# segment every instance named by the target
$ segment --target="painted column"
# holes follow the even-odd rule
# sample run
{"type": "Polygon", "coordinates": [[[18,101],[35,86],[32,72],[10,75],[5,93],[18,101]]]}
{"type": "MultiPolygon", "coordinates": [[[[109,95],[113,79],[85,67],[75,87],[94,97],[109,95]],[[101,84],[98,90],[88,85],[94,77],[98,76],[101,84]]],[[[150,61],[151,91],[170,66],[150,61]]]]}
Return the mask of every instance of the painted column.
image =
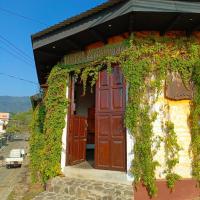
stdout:
{"type": "MultiPolygon", "coordinates": [[[[126,157],[127,161],[126,159],[127,165],[127,180],[131,181],[133,180],[133,176],[130,171],[131,170],[132,162],[134,158],[133,149],[134,143],[134,139],[132,135],[128,129],[126,131],[126,153],[127,153],[126,157]]],[[[128,86],[127,84],[126,91],[126,105],[128,102],[128,86]]]]}
{"type": "MultiPolygon", "coordinates": [[[[62,139],[62,144],[61,159],[61,170],[63,173],[66,161],[66,158],[67,154],[66,156],[67,144],[67,127],[68,123],[67,119],[67,115],[66,113],[65,120],[65,126],[63,130],[62,139]]],[[[67,85],[66,92],[66,98],[68,98],[69,89],[67,85]]]]}

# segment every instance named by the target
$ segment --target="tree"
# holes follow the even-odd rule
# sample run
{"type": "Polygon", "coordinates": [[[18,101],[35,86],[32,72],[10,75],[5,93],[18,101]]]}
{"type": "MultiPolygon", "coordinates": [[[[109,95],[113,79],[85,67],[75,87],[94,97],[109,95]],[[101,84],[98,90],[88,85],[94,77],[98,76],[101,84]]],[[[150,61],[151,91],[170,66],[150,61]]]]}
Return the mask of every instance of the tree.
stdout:
{"type": "Polygon", "coordinates": [[[32,110],[30,110],[26,112],[22,112],[14,114],[11,115],[11,118],[8,123],[6,130],[7,133],[25,133],[29,132],[29,127],[31,122],[32,116],[32,110]]]}

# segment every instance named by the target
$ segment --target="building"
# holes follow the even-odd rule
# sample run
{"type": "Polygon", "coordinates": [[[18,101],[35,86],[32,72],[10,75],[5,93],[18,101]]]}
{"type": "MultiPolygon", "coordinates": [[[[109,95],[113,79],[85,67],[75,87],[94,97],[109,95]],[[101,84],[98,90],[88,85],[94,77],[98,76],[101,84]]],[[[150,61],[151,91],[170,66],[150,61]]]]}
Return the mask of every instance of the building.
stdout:
{"type": "MultiPolygon", "coordinates": [[[[149,1],[145,0],[141,1],[135,0],[117,0],[108,2],[95,8],[32,35],[32,41],[38,77],[40,85],[47,87],[46,83],[47,77],[53,66],[60,62],[66,65],[80,65],[84,63],[93,62],[104,56],[114,56],[124,50],[123,41],[129,38],[134,33],[137,38],[142,41],[149,36],[167,37],[176,39],[193,36],[200,41],[200,28],[199,24],[200,18],[200,2],[196,1],[187,1],[153,0],[149,1]],[[112,44],[117,44],[109,48],[103,48],[112,44]]],[[[101,70],[98,74],[98,79],[95,85],[95,92],[91,94],[89,86],[86,87],[86,95],[82,96],[82,83],[75,82],[72,75],[71,81],[67,89],[66,94],[70,101],[69,111],[66,117],[66,127],[63,132],[62,141],[61,164],[62,170],[65,171],[66,166],[76,164],[86,160],[92,155],[94,166],[97,169],[120,171],[124,172],[129,180],[133,178],[130,171],[131,167],[134,162],[134,153],[133,149],[135,140],[129,131],[127,127],[124,127],[124,118],[126,106],[128,99],[128,87],[118,64],[115,62],[111,76],[105,70],[101,70]],[[88,125],[87,132],[86,129],[86,121],[88,125]]],[[[172,81],[168,84],[166,83],[153,108],[158,114],[157,119],[152,123],[154,135],[163,137],[162,119],[169,119],[173,122],[178,142],[182,149],[179,155],[179,162],[174,169],[182,178],[182,182],[177,186],[175,194],[177,198],[168,196],[162,181],[159,187],[161,188],[160,199],[164,195],[169,199],[179,199],[182,194],[188,198],[192,198],[200,191],[195,191],[194,187],[195,183],[192,179],[192,159],[188,152],[191,141],[191,132],[188,124],[188,120],[190,113],[190,105],[193,94],[193,89],[185,86],[179,76],[173,73],[169,77],[172,81]],[[164,111],[167,109],[168,114],[165,116],[164,111]],[[180,190],[184,187],[184,191],[180,190]]],[[[160,164],[155,171],[156,180],[161,180],[165,179],[165,175],[164,170],[166,166],[165,159],[165,147],[161,145],[160,149],[154,157],[160,164]]],[[[141,189],[135,194],[137,199],[144,199],[146,194],[145,190],[141,189]]]]}
{"type": "Polygon", "coordinates": [[[0,134],[2,134],[6,132],[6,125],[8,124],[9,118],[9,113],[0,113],[0,134]]]}

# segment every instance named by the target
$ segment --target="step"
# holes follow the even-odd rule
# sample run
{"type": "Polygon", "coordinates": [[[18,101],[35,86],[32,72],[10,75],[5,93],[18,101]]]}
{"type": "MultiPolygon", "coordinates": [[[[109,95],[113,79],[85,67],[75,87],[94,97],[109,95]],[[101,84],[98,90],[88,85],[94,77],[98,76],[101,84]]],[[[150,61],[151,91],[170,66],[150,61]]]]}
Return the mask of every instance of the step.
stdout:
{"type": "Polygon", "coordinates": [[[132,200],[133,198],[133,189],[132,185],[123,184],[119,183],[114,183],[108,182],[98,181],[87,179],[82,179],[66,177],[56,177],[49,182],[47,186],[47,191],[41,194],[35,198],[35,200],[44,199],[51,199],[51,197],[46,198],[48,195],[52,195],[52,199],[54,198],[57,193],[58,198],[59,197],[63,197],[59,199],[61,199],[65,197],[66,196],[70,196],[70,198],[75,199],[80,199],[109,200],[132,200]]]}
{"type": "Polygon", "coordinates": [[[74,166],[68,166],[64,168],[64,172],[63,172],[65,176],[73,178],[85,179],[96,180],[100,181],[113,182],[125,184],[131,185],[132,183],[133,182],[127,179],[127,174],[124,172],[115,171],[107,170],[100,170],[92,168],[93,169],[81,168],[74,166]]]}

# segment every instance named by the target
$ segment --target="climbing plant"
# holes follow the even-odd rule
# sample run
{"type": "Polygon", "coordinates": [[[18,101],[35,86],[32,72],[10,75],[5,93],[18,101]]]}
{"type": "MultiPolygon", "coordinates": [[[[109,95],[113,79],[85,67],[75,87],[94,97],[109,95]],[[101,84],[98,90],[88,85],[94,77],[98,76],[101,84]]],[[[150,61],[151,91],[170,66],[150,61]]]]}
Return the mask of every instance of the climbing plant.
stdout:
{"type": "Polygon", "coordinates": [[[165,148],[166,156],[165,154],[166,160],[166,167],[167,165],[166,174],[167,184],[170,189],[173,189],[176,181],[180,179],[180,176],[176,173],[173,172],[173,168],[179,163],[179,152],[181,149],[180,145],[179,145],[177,140],[177,136],[174,130],[174,124],[170,121],[166,121],[165,124],[165,133],[166,131],[165,140],[165,148]]]}
{"type": "Polygon", "coordinates": [[[42,182],[43,172],[43,158],[44,160],[43,154],[43,150],[45,145],[45,141],[43,129],[44,122],[45,116],[45,107],[43,103],[39,103],[41,104],[38,104],[33,113],[33,115],[31,125],[31,129],[30,148],[30,167],[32,175],[32,178],[34,182],[42,182]]]}
{"type": "MultiPolygon", "coordinates": [[[[192,140],[191,144],[193,156],[193,174],[200,182],[200,128],[199,124],[200,108],[200,46],[196,39],[192,38],[171,38],[150,36],[147,38],[141,38],[133,37],[127,44],[127,48],[117,55],[113,56],[106,56],[99,58],[95,62],[91,62],[75,65],[59,64],[54,67],[48,79],[48,91],[45,96],[43,102],[45,109],[45,113],[44,126],[41,134],[45,141],[43,146],[41,147],[43,155],[42,174],[44,183],[49,178],[54,176],[60,173],[60,165],[61,139],[62,131],[64,127],[64,120],[68,103],[65,92],[67,83],[66,81],[70,73],[74,73],[74,77],[80,77],[83,83],[83,91],[85,92],[86,88],[86,84],[89,79],[92,86],[95,84],[98,77],[98,73],[102,68],[106,66],[109,73],[112,73],[112,64],[116,63],[120,63],[128,88],[128,99],[125,118],[126,126],[134,137],[135,141],[134,148],[134,159],[132,163],[132,171],[135,183],[142,182],[146,187],[150,196],[154,196],[157,190],[155,182],[155,170],[159,163],[154,158],[157,151],[153,150],[154,140],[153,123],[156,119],[157,113],[153,111],[153,106],[162,91],[163,85],[166,78],[169,73],[179,73],[186,87],[192,80],[194,84],[194,98],[191,105],[192,109],[191,116],[191,130],[192,140]]],[[[178,153],[180,149],[177,141],[177,137],[172,123],[168,120],[165,125],[166,139],[165,137],[166,151],[166,160],[167,170],[166,177],[168,181],[168,185],[171,189],[179,177],[177,174],[173,173],[173,169],[178,162],[178,153]]],[[[37,141],[33,139],[33,143],[37,141]]]]}
{"type": "Polygon", "coordinates": [[[195,87],[194,92],[194,96],[193,100],[191,104],[191,113],[190,117],[191,129],[191,148],[193,159],[192,165],[193,169],[193,175],[198,181],[200,186],[200,67],[200,63],[194,67],[192,79],[194,83],[195,87]]]}

